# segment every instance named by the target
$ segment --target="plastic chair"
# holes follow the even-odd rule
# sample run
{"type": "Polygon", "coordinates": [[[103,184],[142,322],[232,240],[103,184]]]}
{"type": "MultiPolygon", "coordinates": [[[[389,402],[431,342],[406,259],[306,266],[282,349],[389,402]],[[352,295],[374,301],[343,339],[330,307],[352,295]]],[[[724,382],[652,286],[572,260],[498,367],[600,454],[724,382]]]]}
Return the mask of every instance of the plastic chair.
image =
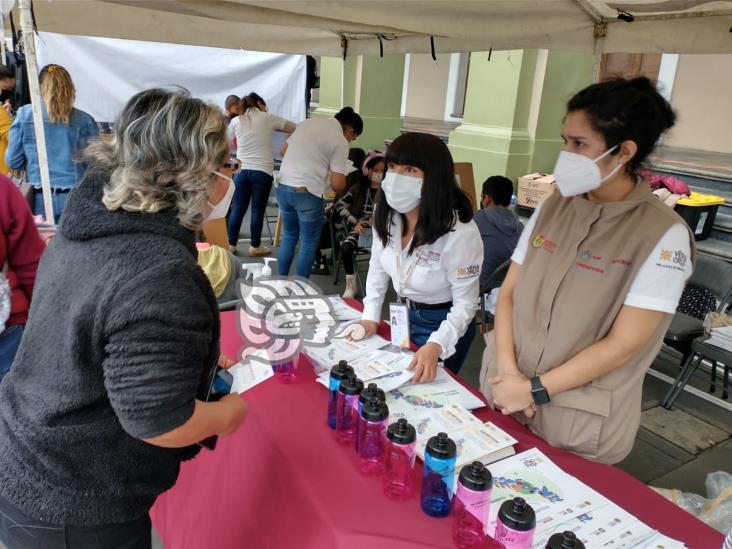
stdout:
{"type": "MultiPolygon", "coordinates": [[[[713,293],[719,304],[717,311],[721,313],[726,306],[732,291],[732,265],[721,259],[705,255],[698,255],[694,272],[687,283],[705,288],[713,293]]],[[[681,365],[685,365],[691,353],[691,346],[694,340],[704,334],[703,321],[678,312],[674,316],[670,325],[664,337],[664,343],[680,352],[682,356],[681,365]]]]}
{"type": "Polygon", "coordinates": [[[728,397],[730,366],[732,366],[732,353],[719,347],[707,343],[707,337],[702,337],[694,340],[691,346],[691,352],[669,391],[662,402],[662,406],[667,409],[671,409],[676,400],[705,358],[712,362],[712,383],[709,392],[714,393],[717,387],[716,374],[718,364],[723,365],[722,399],[727,401],[728,397]]]}
{"type": "Polygon", "coordinates": [[[481,325],[482,333],[485,333],[488,323],[493,323],[495,317],[485,309],[485,295],[495,288],[500,287],[504,280],[510,267],[511,262],[510,258],[497,267],[492,273],[485,285],[480,290],[480,315],[478,320],[481,325]]]}

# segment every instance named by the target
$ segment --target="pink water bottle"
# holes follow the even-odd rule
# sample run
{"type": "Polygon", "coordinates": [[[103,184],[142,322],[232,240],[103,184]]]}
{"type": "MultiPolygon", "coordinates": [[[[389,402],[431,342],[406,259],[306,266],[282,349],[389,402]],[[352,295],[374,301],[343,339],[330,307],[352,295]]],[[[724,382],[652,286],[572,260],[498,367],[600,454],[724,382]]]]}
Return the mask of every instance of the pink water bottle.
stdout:
{"type": "Polygon", "coordinates": [[[387,432],[387,441],[385,451],[385,467],[383,479],[383,492],[390,499],[401,501],[409,499],[413,495],[414,471],[416,452],[416,430],[404,417],[389,426],[387,432]]]}
{"type": "Polygon", "coordinates": [[[347,445],[354,443],[356,435],[356,430],[358,419],[358,397],[363,388],[363,382],[358,379],[353,374],[341,380],[338,391],[336,405],[336,439],[340,444],[347,445]]]}
{"type": "Polygon", "coordinates": [[[501,506],[497,518],[497,523],[494,536],[495,541],[500,543],[507,549],[532,549],[536,523],[535,513],[532,507],[522,498],[518,497],[505,501],[501,506]]]}
{"type": "Polygon", "coordinates": [[[360,436],[360,432],[365,421],[363,418],[362,413],[363,408],[366,403],[372,400],[383,402],[386,401],[384,390],[379,389],[375,383],[369,383],[361,392],[359,396],[358,407],[358,421],[356,431],[356,435],[355,448],[357,453],[359,452],[360,436]]]}
{"type": "Polygon", "coordinates": [[[371,400],[364,403],[361,415],[362,424],[358,432],[357,448],[358,456],[358,468],[361,473],[367,476],[377,476],[383,473],[384,465],[383,458],[385,446],[389,412],[386,404],[378,400],[371,400]]]}
{"type": "Polygon", "coordinates": [[[480,461],[475,461],[471,464],[463,467],[459,475],[457,489],[453,506],[454,511],[453,530],[453,543],[460,549],[483,548],[487,539],[485,531],[488,521],[488,517],[492,487],[492,476],[488,469],[480,461]]]}

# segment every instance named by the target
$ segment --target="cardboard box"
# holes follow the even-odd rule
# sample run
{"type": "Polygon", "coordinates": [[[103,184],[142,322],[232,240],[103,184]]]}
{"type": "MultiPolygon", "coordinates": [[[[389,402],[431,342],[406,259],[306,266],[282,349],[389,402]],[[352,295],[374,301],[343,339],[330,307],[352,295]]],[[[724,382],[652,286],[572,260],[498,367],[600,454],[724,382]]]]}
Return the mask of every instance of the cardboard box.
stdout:
{"type": "Polygon", "coordinates": [[[557,187],[553,174],[533,173],[518,178],[517,200],[517,204],[522,207],[535,208],[549,196],[554,192],[557,187]]]}
{"type": "Polygon", "coordinates": [[[474,211],[477,211],[478,204],[476,198],[476,193],[472,163],[454,163],[456,181],[458,185],[468,196],[471,202],[474,211]]]}

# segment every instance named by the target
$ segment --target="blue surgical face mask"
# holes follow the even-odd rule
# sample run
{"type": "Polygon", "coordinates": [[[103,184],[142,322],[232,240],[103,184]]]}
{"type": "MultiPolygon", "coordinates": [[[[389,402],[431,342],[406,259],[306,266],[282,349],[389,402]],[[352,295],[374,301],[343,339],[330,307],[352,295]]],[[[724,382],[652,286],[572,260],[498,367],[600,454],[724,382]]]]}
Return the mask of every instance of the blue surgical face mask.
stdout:
{"type": "Polygon", "coordinates": [[[381,186],[388,204],[397,212],[404,214],[416,208],[421,203],[421,193],[423,182],[421,178],[414,177],[396,173],[388,170],[382,182],[381,186]]]}

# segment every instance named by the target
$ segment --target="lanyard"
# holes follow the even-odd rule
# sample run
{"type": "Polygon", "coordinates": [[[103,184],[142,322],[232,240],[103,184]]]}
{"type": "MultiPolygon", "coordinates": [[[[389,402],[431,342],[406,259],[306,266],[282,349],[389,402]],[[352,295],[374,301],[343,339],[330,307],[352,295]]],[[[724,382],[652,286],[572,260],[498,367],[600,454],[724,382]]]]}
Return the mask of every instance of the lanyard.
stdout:
{"type": "Polygon", "coordinates": [[[396,263],[398,278],[398,297],[404,297],[403,294],[412,273],[418,264],[422,255],[422,249],[416,254],[415,259],[409,267],[408,266],[407,272],[403,279],[402,278],[401,260],[402,252],[401,244],[396,257],[396,263]]]}

